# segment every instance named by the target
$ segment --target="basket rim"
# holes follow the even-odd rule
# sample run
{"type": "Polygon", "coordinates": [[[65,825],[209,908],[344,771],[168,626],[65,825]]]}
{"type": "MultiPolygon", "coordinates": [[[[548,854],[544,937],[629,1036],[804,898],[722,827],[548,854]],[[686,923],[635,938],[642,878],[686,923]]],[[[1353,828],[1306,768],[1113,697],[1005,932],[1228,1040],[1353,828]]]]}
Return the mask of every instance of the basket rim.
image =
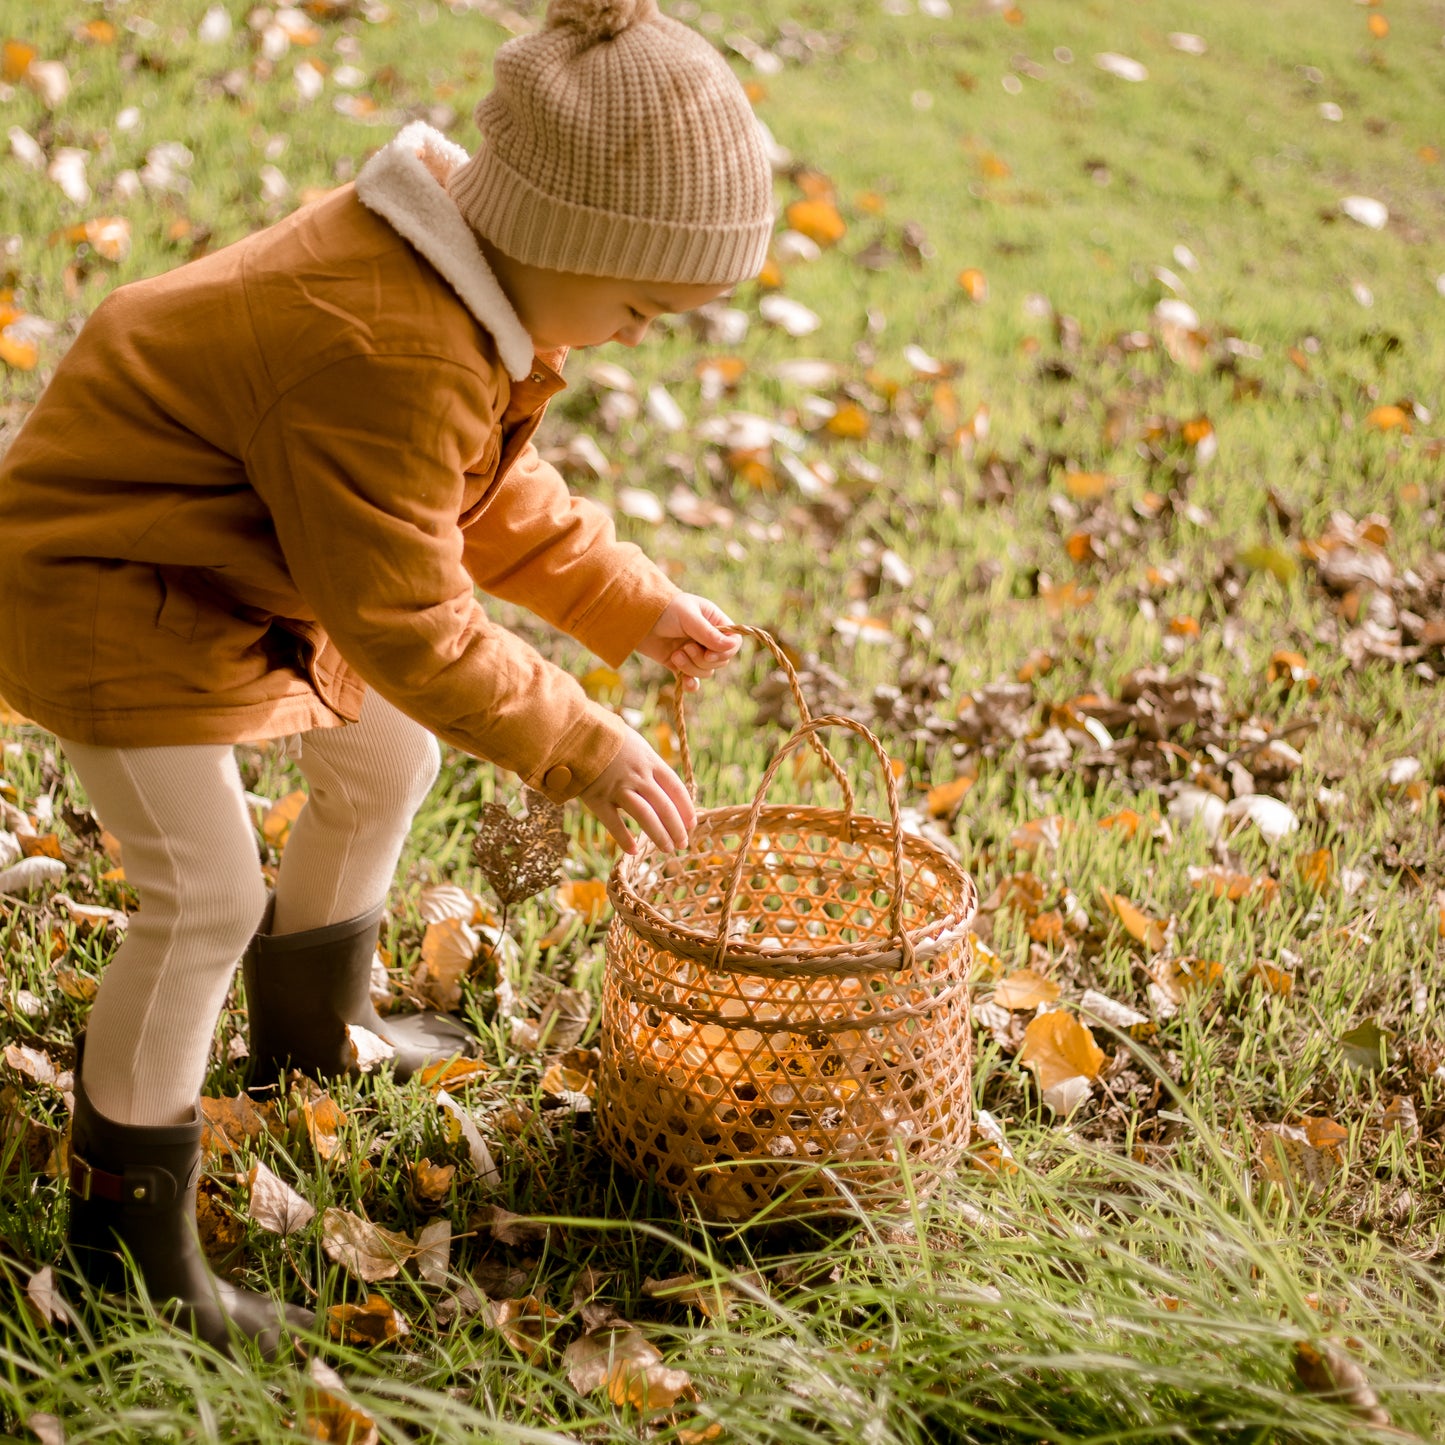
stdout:
{"type": "MultiPolygon", "coordinates": [[[[691,960],[708,963],[725,972],[748,972],[765,976],[837,973],[898,968],[904,961],[901,944],[880,948],[875,944],[838,944],[817,948],[767,948],[732,938],[719,955],[717,935],[679,923],[645,900],[635,884],[638,876],[660,850],[650,845],[618,859],[606,884],[616,918],[651,943],[691,960]]],[[[906,932],[916,960],[928,959],[966,937],[977,915],[978,890],[970,874],[934,842],[911,833],[903,834],[903,852],[913,860],[924,860],[955,887],[957,901],[945,916],[906,932]]],[[[789,832],[819,831],[841,837],[848,826],[879,830],[891,840],[892,824],[868,815],[834,808],[782,803],[763,805],[758,818],[760,829],[770,822],[787,821],[789,832]]],[[[706,824],[717,827],[748,816],[752,809],[742,804],[698,810],[697,829],[706,824]]]]}

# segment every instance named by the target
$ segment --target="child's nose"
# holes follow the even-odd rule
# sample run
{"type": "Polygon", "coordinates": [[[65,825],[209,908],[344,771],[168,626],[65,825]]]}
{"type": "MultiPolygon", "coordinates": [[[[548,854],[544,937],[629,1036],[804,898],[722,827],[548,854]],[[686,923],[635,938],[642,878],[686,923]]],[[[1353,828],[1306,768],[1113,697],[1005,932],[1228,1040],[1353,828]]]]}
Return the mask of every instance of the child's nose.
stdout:
{"type": "Polygon", "coordinates": [[[645,338],[650,327],[650,321],[631,323],[627,326],[618,330],[614,335],[613,340],[631,348],[638,346],[645,338]]]}

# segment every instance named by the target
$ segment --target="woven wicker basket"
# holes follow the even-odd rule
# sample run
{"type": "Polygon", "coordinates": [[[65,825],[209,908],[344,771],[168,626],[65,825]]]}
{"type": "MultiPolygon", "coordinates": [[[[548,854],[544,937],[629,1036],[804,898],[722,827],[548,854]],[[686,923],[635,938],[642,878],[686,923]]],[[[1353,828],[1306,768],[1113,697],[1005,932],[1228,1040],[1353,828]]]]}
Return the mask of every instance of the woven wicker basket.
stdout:
{"type": "MultiPolygon", "coordinates": [[[[613,1157],[716,1222],[853,1207],[884,1208],[904,1197],[900,1155],[907,1155],[915,1192],[925,1193],[968,1143],[971,1119],[970,933],[977,897],[970,877],[940,848],[902,831],[895,778],[882,744],[863,724],[841,717],[810,718],[792,669],[772,638],[754,628],[736,628],[768,645],[788,675],[803,723],[772,758],[752,806],[702,810],[687,851],[664,854],[647,847],[619,861],[608,883],[615,914],[607,937],[598,1100],[599,1137],[613,1157]],[[818,736],[833,727],[862,736],[883,767],[890,821],[858,815],[845,773],[818,736]],[[842,809],[764,802],[783,759],[807,742],[843,787],[842,809]]],[[[679,688],[677,721],[686,782],[694,783],[679,688]]]]}

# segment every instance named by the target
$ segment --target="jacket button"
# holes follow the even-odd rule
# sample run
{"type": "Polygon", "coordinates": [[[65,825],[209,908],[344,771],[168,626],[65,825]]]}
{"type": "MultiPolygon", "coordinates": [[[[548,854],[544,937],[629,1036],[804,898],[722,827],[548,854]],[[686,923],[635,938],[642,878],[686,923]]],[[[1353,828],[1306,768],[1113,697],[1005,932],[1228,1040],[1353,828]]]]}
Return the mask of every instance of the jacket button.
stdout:
{"type": "Polygon", "coordinates": [[[528,379],[534,384],[542,384],[545,380],[545,376],[539,372],[533,372],[528,379]]]}
{"type": "Polygon", "coordinates": [[[565,765],[558,765],[548,770],[544,775],[543,782],[548,788],[560,791],[564,789],[572,782],[572,770],[565,765]]]}

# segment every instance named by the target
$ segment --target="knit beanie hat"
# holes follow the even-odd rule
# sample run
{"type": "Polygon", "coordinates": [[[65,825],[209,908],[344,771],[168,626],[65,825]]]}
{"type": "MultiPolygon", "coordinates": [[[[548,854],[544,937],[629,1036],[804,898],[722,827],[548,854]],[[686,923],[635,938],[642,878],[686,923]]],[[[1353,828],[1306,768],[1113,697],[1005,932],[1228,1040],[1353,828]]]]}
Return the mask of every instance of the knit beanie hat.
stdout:
{"type": "Polygon", "coordinates": [[[761,131],[741,86],[725,62],[702,36],[658,11],[656,0],[551,0],[544,29],[505,43],[495,57],[493,89],[474,111],[483,144],[448,180],[448,190],[470,225],[507,256],[534,266],[619,279],[701,285],[734,283],[755,276],[764,262],[773,224],[771,175],[761,131]]]}

